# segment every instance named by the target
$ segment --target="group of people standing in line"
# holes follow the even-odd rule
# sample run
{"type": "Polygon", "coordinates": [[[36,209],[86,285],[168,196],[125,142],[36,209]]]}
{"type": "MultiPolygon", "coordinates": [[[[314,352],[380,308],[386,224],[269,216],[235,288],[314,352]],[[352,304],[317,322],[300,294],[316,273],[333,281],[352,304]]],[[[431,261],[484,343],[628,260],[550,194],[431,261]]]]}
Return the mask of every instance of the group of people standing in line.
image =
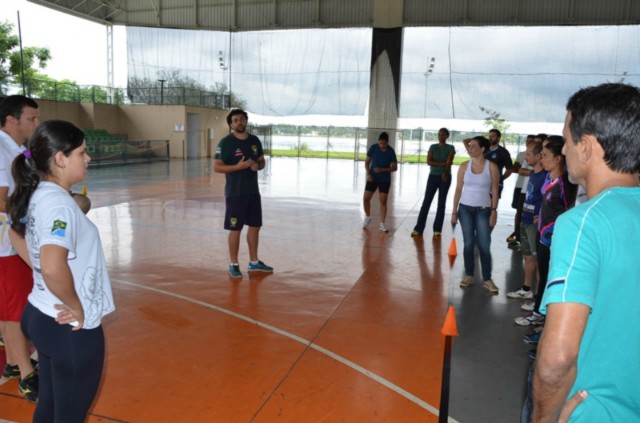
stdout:
{"type": "Polygon", "coordinates": [[[6,97],[0,104],[0,231],[0,331],[3,338],[6,360],[1,376],[6,379],[18,379],[18,392],[30,402],[37,403],[33,418],[34,423],[55,422],[84,423],[98,390],[104,365],[105,343],[101,322],[103,317],[115,309],[107,267],[97,227],[85,215],[86,201],[77,201],[71,191],[72,186],[85,179],[90,158],[87,154],[83,131],[69,122],[58,120],[40,121],[38,105],[34,100],[20,95],[6,97]],[[33,346],[38,355],[32,353],[33,346]]]}
{"type": "MultiPolygon", "coordinates": [[[[579,90],[568,101],[563,136],[529,135],[525,149],[513,164],[509,152],[499,144],[500,132],[492,128],[488,138],[477,136],[463,141],[470,159],[459,167],[451,222],[461,224],[464,241],[464,275],[459,285],[464,289],[475,281],[474,252],[478,247],[484,288],[495,295],[500,291],[491,278],[492,264],[490,244],[504,180],[513,173],[519,174],[512,205],[516,209],[515,230],[507,239],[508,246],[522,252],[524,263],[524,279],[520,289],[506,294],[508,298],[524,300],[521,308],[529,314],[515,318],[515,324],[535,329],[522,340],[538,347],[528,353],[533,360],[530,370],[529,387],[522,414],[522,423],[575,422],[615,422],[640,421],[640,395],[635,387],[640,373],[640,326],[635,322],[640,310],[640,263],[633,248],[640,233],[640,89],[623,84],[604,84],[579,90]]],[[[438,134],[439,142],[430,147],[427,161],[431,168],[423,202],[412,237],[422,236],[431,202],[439,190],[438,207],[433,227],[434,238],[441,235],[447,194],[451,181],[451,167],[456,150],[446,144],[449,131],[444,128],[438,134]]],[[[368,180],[365,190],[365,229],[371,220],[368,203],[376,186],[368,182],[381,172],[393,172],[396,167],[378,163],[379,151],[393,150],[382,136],[378,148],[371,146],[366,165],[368,180]]],[[[377,185],[384,194],[385,205],[389,186],[377,185]]],[[[380,230],[387,229],[382,214],[380,230]]]]}

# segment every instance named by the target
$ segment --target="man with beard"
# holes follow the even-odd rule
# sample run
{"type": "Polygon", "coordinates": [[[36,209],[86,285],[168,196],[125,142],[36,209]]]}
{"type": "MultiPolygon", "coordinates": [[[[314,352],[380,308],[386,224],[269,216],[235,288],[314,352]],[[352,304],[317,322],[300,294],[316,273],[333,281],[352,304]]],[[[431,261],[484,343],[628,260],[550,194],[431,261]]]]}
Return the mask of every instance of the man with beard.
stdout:
{"type": "Polygon", "coordinates": [[[265,167],[265,163],[262,144],[256,136],[247,133],[248,114],[240,109],[234,109],[226,116],[231,132],[219,142],[215,155],[214,172],[224,173],[226,177],[225,191],[226,203],[226,210],[224,222],[224,228],[230,231],[228,238],[230,261],[228,271],[230,278],[242,278],[238,260],[238,256],[241,232],[244,225],[248,226],[247,240],[250,259],[248,266],[248,272],[273,272],[273,268],[259,260],[258,255],[259,232],[262,225],[262,219],[261,198],[259,190],[257,172],[265,167]]]}
{"type": "Polygon", "coordinates": [[[489,132],[490,149],[484,153],[485,158],[497,164],[500,175],[499,192],[500,197],[504,184],[504,180],[510,176],[514,169],[514,168],[511,156],[508,150],[504,147],[500,145],[501,132],[497,129],[493,128],[489,132]]]}

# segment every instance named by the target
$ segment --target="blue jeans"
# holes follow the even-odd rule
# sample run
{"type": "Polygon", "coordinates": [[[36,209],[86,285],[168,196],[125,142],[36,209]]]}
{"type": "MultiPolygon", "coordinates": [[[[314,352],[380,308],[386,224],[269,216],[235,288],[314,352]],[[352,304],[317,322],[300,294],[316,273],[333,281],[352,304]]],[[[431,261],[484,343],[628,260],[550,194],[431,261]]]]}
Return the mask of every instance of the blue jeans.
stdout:
{"type": "Polygon", "coordinates": [[[490,207],[473,207],[459,204],[458,215],[463,233],[464,247],[464,262],[466,275],[473,276],[475,263],[474,256],[474,246],[477,245],[479,250],[483,281],[491,279],[492,265],[492,259],[490,250],[491,236],[491,230],[489,224],[490,215],[491,211],[490,207]]]}
{"type": "Polygon", "coordinates": [[[444,220],[446,202],[446,198],[451,184],[451,174],[446,182],[442,180],[442,175],[432,175],[430,174],[427,181],[427,184],[423,201],[414,231],[422,234],[425,228],[427,218],[431,204],[435,196],[436,192],[438,192],[438,200],[436,216],[434,221],[433,228],[433,232],[442,232],[444,220]]]}

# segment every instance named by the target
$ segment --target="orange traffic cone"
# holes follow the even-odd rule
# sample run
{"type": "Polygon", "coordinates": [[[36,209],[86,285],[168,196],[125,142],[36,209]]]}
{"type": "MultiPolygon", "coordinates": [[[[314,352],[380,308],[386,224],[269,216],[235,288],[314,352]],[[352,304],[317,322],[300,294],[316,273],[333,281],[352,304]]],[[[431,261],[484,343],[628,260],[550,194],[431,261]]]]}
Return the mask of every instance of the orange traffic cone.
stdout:
{"type": "Polygon", "coordinates": [[[450,305],[441,331],[444,336],[458,336],[457,324],[456,321],[454,307],[450,305]]]}
{"type": "Polygon", "coordinates": [[[450,246],[448,253],[449,256],[453,256],[453,257],[457,256],[457,250],[456,241],[455,237],[453,238],[452,238],[450,246]]]}

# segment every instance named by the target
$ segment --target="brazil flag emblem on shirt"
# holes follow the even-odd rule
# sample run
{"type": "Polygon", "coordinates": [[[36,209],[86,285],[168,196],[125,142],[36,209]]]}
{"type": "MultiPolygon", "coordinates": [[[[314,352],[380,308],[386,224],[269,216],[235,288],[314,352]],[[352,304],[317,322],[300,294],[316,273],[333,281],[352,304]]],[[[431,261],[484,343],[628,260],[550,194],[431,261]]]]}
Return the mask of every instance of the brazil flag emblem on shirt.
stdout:
{"type": "Polygon", "coordinates": [[[51,235],[63,238],[65,237],[67,224],[66,222],[60,220],[56,220],[53,222],[53,226],[51,231],[51,235]]]}

